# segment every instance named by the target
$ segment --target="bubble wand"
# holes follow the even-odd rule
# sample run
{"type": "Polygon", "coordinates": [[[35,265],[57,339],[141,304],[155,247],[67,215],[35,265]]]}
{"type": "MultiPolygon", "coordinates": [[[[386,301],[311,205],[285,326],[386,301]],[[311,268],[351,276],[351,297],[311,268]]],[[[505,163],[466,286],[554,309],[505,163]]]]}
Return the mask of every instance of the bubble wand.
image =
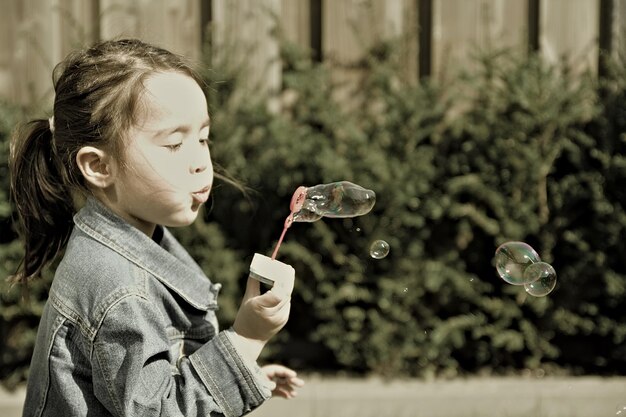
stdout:
{"type": "Polygon", "coordinates": [[[271,257],[272,260],[275,260],[279,249],[286,233],[287,229],[289,229],[292,224],[294,220],[294,215],[302,209],[306,196],[306,187],[301,186],[296,189],[293,195],[290,204],[290,213],[285,220],[284,225],[282,232],[271,257]]]}

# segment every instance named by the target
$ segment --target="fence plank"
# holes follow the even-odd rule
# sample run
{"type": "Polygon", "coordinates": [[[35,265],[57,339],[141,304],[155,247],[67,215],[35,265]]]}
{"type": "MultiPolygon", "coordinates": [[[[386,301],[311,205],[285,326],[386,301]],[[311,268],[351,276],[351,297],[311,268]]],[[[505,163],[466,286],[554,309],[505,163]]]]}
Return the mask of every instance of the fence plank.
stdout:
{"type": "Polygon", "coordinates": [[[322,42],[324,59],[343,64],[353,63],[362,57],[364,52],[376,42],[385,38],[398,37],[403,34],[409,24],[407,17],[411,9],[415,7],[414,1],[400,0],[325,0],[322,6],[323,38],[322,42]]]}
{"type": "Polygon", "coordinates": [[[310,5],[308,0],[281,0],[281,10],[280,23],[285,39],[298,45],[303,48],[307,49],[311,47],[310,5]]]}
{"type": "Polygon", "coordinates": [[[19,102],[19,95],[18,80],[16,79],[17,69],[16,55],[20,52],[24,53],[18,49],[19,45],[17,39],[18,35],[19,15],[19,8],[23,8],[23,3],[19,0],[12,0],[4,3],[3,13],[0,14],[0,96],[3,98],[12,102],[19,102]]]}
{"type": "Polygon", "coordinates": [[[60,59],[61,53],[57,46],[59,35],[53,35],[53,22],[58,19],[59,12],[55,9],[57,2],[53,0],[36,1],[32,0],[21,1],[17,0],[10,0],[1,14],[4,26],[12,32],[2,44],[2,60],[3,84],[2,96],[9,98],[17,104],[28,105],[39,105],[44,108],[51,103],[52,95],[51,71],[54,64],[60,59]]]}
{"type": "Polygon", "coordinates": [[[540,19],[540,48],[542,56],[550,63],[557,63],[565,59],[573,64],[572,70],[578,72],[587,69],[597,71],[598,58],[598,42],[599,0],[551,0],[541,2],[540,19]]]}
{"type": "Polygon", "coordinates": [[[614,29],[613,34],[614,38],[613,45],[613,49],[614,55],[626,58],[626,0],[615,0],[614,11],[614,29]]]}
{"type": "Polygon", "coordinates": [[[160,45],[165,48],[193,59],[199,58],[201,49],[201,32],[200,5],[198,0],[170,0],[152,1],[144,0],[140,3],[143,16],[138,19],[139,36],[149,41],[160,45]]]}
{"type": "Polygon", "coordinates": [[[100,6],[101,26],[101,37],[104,39],[109,39],[117,37],[134,37],[138,36],[137,9],[137,0],[130,0],[126,1],[118,0],[101,0],[100,6]]]}
{"type": "Polygon", "coordinates": [[[324,0],[322,4],[322,55],[324,61],[335,64],[332,74],[333,81],[336,85],[335,97],[347,106],[359,105],[350,99],[363,72],[358,64],[366,52],[378,42],[391,39],[400,42],[399,46],[403,49],[402,54],[405,73],[403,75],[410,80],[417,80],[417,35],[416,1],[407,0],[324,0]]]}
{"type": "Polygon", "coordinates": [[[213,59],[240,70],[242,81],[248,90],[272,94],[280,89],[281,83],[281,69],[279,44],[274,32],[281,13],[281,0],[213,0],[213,59]]]}
{"type": "Polygon", "coordinates": [[[521,51],[527,50],[527,2],[516,0],[433,0],[433,73],[442,78],[446,78],[448,74],[452,75],[459,70],[473,67],[472,58],[477,51],[498,48],[517,48],[521,51]]]}
{"type": "Polygon", "coordinates": [[[94,7],[98,7],[98,2],[78,0],[56,0],[56,4],[53,5],[52,21],[53,27],[52,34],[55,53],[54,56],[55,63],[64,58],[68,53],[77,48],[90,44],[99,37],[98,29],[99,25],[94,19],[99,19],[99,10],[94,10],[94,7]]]}
{"type": "Polygon", "coordinates": [[[119,37],[135,37],[160,46],[193,59],[199,58],[201,49],[202,35],[200,12],[200,0],[101,0],[101,32],[103,40],[119,37]]]}
{"type": "Polygon", "coordinates": [[[91,3],[78,0],[60,0],[26,1],[13,0],[5,2],[6,10],[1,16],[3,28],[8,31],[1,47],[3,80],[0,90],[0,95],[22,105],[37,105],[43,108],[50,108],[53,99],[51,76],[52,69],[70,50],[84,43],[89,35],[91,16],[91,3]]]}

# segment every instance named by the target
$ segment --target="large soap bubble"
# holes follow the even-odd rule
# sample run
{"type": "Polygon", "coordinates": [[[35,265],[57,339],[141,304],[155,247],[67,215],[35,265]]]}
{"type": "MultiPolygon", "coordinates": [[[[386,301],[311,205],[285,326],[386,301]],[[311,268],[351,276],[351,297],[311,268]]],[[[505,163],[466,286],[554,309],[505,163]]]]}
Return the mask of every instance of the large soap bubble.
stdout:
{"type": "Polygon", "coordinates": [[[541,260],[536,251],[529,245],[523,242],[515,241],[511,241],[503,244],[498,247],[495,254],[496,269],[501,278],[507,282],[514,285],[523,285],[529,282],[528,277],[524,277],[524,272],[527,267],[541,260]]]}
{"type": "Polygon", "coordinates": [[[322,184],[311,187],[305,188],[305,194],[304,199],[295,206],[294,221],[310,222],[317,220],[322,217],[335,218],[346,218],[364,215],[370,212],[375,204],[376,198],[374,191],[366,189],[356,184],[346,181],[334,182],[336,183],[322,184]],[[317,218],[313,213],[317,214],[317,218]]]}

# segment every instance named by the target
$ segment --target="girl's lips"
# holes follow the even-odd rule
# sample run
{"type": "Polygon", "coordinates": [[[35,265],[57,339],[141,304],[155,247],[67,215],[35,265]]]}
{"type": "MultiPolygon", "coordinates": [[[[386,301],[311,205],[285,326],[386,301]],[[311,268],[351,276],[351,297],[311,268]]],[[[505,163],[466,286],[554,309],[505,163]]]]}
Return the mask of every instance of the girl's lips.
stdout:
{"type": "Polygon", "coordinates": [[[205,203],[208,199],[210,191],[210,187],[206,187],[201,190],[192,193],[193,199],[198,202],[201,203],[205,203]]]}

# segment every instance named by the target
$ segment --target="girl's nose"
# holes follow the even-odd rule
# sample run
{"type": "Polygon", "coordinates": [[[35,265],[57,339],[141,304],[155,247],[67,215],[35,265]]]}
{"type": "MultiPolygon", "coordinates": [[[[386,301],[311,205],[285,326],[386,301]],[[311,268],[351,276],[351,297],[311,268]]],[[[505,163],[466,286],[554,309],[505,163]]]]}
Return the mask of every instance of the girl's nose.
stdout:
{"type": "Polygon", "coordinates": [[[191,161],[190,169],[191,173],[200,173],[206,170],[211,164],[209,152],[205,147],[201,149],[195,149],[191,157],[191,161]]]}
{"type": "Polygon", "coordinates": [[[206,164],[203,164],[203,165],[195,167],[193,170],[193,173],[200,173],[206,170],[206,164]]]}

